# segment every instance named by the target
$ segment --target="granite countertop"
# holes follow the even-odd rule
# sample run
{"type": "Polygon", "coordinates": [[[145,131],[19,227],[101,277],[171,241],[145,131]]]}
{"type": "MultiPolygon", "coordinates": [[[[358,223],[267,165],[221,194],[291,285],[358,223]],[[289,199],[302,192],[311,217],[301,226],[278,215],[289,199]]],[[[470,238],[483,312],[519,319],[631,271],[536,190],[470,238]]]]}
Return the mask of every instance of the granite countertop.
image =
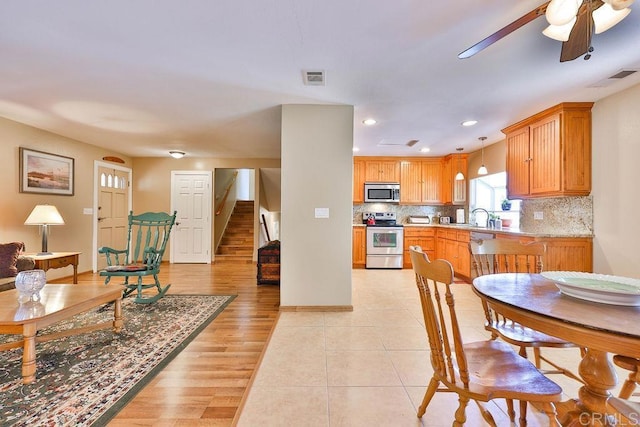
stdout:
{"type": "MultiPolygon", "coordinates": [[[[494,229],[475,226],[468,224],[427,224],[403,223],[403,227],[417,227],[422,228],[426,227],[447,228],[498,234],[515,235],[533,237],[547,237],[551,238],[554,237],[583,238],[593,238],[593,234],[582,234],[560,233],[556,232],[552,233],[539,232],[533,233],[524,231],[517,228],[510,228],[494,229]]],[[[366,224],[362,224],[354,223],[353,226],[366,226],[366,224]]]]}

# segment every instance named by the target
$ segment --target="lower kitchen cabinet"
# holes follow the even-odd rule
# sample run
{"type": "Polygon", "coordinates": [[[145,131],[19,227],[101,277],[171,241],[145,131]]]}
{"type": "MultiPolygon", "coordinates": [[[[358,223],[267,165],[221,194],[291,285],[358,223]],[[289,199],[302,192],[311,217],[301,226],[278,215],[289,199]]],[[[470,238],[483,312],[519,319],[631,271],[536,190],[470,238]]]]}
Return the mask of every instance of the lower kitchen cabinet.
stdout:
{"type": "Polygon", "coordinates": [[[543,271],[568,271],[593,272],[593,245],[592,238],[566,237],[522,237],[503,234],[498,234],[496,238],[502,238],[515,239],[524,243],[535,241],[540,241],[546,243],[546,253],[543,262],[543,271]]]}
{"type": "Polygon", "coordinates": [[[366,263],[366,227],[358,226],[353,226],[352,249],[352,268],[364,268],[366,263]]]}
{"type": "Polygon", "coordinates": [[[463,230],[458,230],[446,228],[440,228],[437,232],[436,257],[448,260],[452,265],[455,275],[466,279],[470,278],[471,274],[470,270],[471,264],[471,259],[468,245],[470,240],[470,235],[469,231],[463,230]]]}
{"type": "Polygon", "coordinates": [[[409,249],[410,246],[420,246],[430,259],[431,260],[435,259],[436,249],[435,239],[436,229],[432,228],[413,226],[404,226],[403,268],[412,268],[412,266],[409,249]]]}

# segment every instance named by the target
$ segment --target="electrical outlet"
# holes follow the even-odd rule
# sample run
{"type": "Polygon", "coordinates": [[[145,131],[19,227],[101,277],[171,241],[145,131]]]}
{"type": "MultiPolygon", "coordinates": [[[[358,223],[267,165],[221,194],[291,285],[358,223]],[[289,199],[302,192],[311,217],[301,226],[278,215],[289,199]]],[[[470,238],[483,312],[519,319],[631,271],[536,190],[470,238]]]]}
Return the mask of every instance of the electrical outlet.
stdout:
{"type": "Polygon", "coordinates": [[[534,211],[534,220],[542,220],[544,219],[543,212],[541,211],[534,211]]]}

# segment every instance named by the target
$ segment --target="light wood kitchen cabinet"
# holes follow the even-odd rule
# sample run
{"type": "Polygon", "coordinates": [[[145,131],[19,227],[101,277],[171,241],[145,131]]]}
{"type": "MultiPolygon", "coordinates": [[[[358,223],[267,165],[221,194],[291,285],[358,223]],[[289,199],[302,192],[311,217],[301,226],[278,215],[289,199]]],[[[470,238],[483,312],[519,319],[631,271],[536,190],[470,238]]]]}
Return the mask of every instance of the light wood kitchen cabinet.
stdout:
{"type": "Polygon", "coordinates": [[[561,103],[502,130],[506,137],[507,158],[506,163],[508,197],[517,199],[522,198],[557,196],[573,196],[588,195],[591,190],[591,108],[594,103],[561,103]]]}
{"type": "Polygon", "coordinates": [[[430,260],[435,259],[436,249],[435,237],[437,229],[428,227],[408,226],[404,226],[403,268],[412,268],[412,266],[409,249],[410,246],[420,246],[427,255],[430,260]]]}
{"type": "Polygon", "coordinates": [[[364,193],[365,171],[365,161],[361,159],[354,159],[353,172],[353,203],[364,203],[364,193]]]}
{"type": "Polygon", "coordinates": [[[365,182],[391,182],[398,183],[400,180],[400,163],[399,159],[379,158],[365,158],[365,182]]]}
{"type": "Polygon", "coordinates": [[[442,163],[438,157],[433,159],[405,159],[400,162],[400,187],[401,185],[400,200],[400,204],[438,204],[442,203],[442,199],[441,195],[442,187],[441,183],[442,177],[442,163]]]}
{"type": "Polygon", "coordinates": [[[467,182],[468,170],[468,162],[466,154],[451,154],[446,156],[442,160],[442,176],[441,199],[444,204],[463,205],[466,203],[467,182]],[[465,180],[454,180],[458,172],[462,172],[465,177],[465,180]]]}
{"type": "Polygon", "coordinates": [[[439,258],[445,259],[451,263],[454,270],[455,275],[466,279],[470,278],[471,274],[470,270],[471,264],[470,252],[468,246],[470,239],[470,235],[469,231],[463,230],[458,230],[446,228],[439,228],[437,232],[436,255],[439,258]]]}
{"type": "Polygon", "coordinates": [[[364,268],[366,263],[366,227],[360,226],[354,226],[352,234],[352,268],[364,268]]]}
{"type": "Polygon", "coordinates": [[[536,241],[544,242],[546,246],[546,251],[543,262],[543,271],[568,271],[593,272],[593,242],[591,237],[529,237],[498,234],[496,238],[517,240],[524,243],[536,241]]]}

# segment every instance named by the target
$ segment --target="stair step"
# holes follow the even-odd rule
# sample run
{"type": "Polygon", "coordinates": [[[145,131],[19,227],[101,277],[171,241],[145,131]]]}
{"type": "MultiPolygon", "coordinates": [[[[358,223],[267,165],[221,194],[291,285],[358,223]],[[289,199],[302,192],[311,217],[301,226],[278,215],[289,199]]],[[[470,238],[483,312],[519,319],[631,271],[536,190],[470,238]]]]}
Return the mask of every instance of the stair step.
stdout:
{"type": "Polygon", "coordinates": [[[238,263],[249,264],[253,262],[252,257],[250,256],[227,255],[226,255],[216,254],[214,264],[223,263],[238,263]]]}
{"type": "Polygon", "coordinates": [[[237,246],[224,246],[220,245],[218,249],[218,254],[241,255],[247,255],[251,256],[253,253],[253,247],[237,246]]]}

